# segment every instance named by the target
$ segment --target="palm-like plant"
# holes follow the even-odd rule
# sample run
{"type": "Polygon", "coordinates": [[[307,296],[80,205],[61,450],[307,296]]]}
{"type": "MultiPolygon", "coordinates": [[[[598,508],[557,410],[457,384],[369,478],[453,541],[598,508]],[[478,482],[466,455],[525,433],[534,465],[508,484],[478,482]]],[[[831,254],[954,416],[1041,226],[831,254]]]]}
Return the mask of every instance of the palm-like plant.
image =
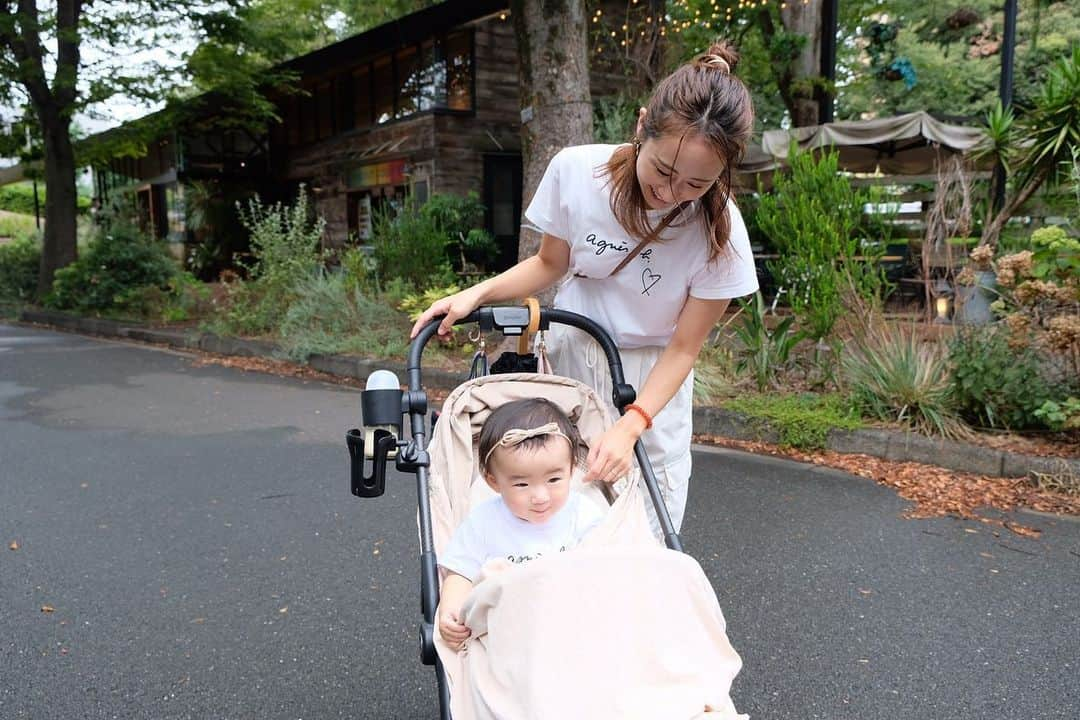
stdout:
{"type": "Polygon", "coordinates": [[[741,372],[749,370],[759,390],[763,391],[772,385],[778,371],[788,363],[792,349],[805,336],[801,333],[791,332],[794,316],[785,317],[774,329],[770,330],[765,321],[765,307],[762,295],[759,291],[751,301],[739,301],[743,314],[742,324],[735,328],[735,333],[742,346],[736,369],[741,372]]]}
{"type": "Polygon", "coordinates": [[[1006,222],[1045,182],[1055,182],[1067,176],[1068,163],[1080,146],[1080,45],[1053,66],[1035,97],[1030,110],[1014,119],[1011,109],[994,108],[987,117],[987,132],[989,140],[983,151],[1002,161],[1007,173],[1013,177],[1013,192],[1003,205],[984,225],[980,244],[995,245],[1006,222]]]}

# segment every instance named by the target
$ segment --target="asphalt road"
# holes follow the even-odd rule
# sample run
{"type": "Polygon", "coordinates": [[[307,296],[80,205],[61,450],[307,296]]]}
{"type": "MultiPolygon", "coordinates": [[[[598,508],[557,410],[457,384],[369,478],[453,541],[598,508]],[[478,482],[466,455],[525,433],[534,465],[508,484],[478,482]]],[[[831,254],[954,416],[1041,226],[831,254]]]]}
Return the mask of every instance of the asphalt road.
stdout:
{"type": "MultiPolygon", "coordinates": [[[[343,431],[358,420],[358,393],[352,389],[194,364],[184,354],[0,324],[0,720],[102,718],[292,718],[437,718],[432,670],[419,664],[414,639],[419,609],[414,487],[408,477],[391,478],[389,493],[377,500],[357,501],[348,494],[343,431]]],[[[906,504],[886,488],[836,472],[733,452],[702,450],[697,455],[683,542],[713,580],[744,668],[732,693],[740,710],[760,719],[1080,718],[1080,521],[1023,513],[1017,520],[1044,530],[1037,541],[973,521],[903,519],[906,504]]]]}

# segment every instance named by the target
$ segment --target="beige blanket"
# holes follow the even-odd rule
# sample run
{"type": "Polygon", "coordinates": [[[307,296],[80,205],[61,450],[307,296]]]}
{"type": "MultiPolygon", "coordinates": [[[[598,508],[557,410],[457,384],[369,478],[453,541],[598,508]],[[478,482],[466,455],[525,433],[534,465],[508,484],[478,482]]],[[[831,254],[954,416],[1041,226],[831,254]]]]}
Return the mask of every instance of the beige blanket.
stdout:
{"type": "MultiPolygon", "coordinates": [[[[488,563],[464,606],[464,620],[474,633],[460,653],[436,638],[436,646],[448,678],[453,720],[688,720],[698,718],[739,719],[728,694],[742,662],[726,638],[725,622],[712,587],[695,559],[661,547],[651,532],[635,474],[617,485],[620,493],[604,520],[578,548],[521,565],[498,562],[488,563]]],[[[505,383],[506,375],[502,381],[486,378],[464,384],[448,397],[432,443],[432,505],[436,549],[442,547],[457,523],[488,487],[474,475],[471,439],[486,415],[485,409],[519,396],[542,395],[556,402],[576,420],[587,438],[611,422],[594,392],[570,381],[546,376],[540,386],[529,382],[505,383]]],[[[595,487],[582,488],[589,500],[607,505],[595,487]]]]}

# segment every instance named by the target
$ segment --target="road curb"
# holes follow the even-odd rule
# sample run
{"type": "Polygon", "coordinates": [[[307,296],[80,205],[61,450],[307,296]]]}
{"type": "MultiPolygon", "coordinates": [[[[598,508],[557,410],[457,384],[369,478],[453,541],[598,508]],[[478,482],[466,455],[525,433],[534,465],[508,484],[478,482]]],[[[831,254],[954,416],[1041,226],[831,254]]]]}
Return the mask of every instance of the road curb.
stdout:
{"type": "MultiPolygon", "coordinates": [[[[1080,460],[1022,454],[956,441],[928,437],[910,432],[877,428],[853,430],[831,430],[827,436],[826,449],[840,453],[869,455],[893,461],[913,461],[954,470],[998,477],[1023,477],[1033,472],[1080,475],[1080,460]]],[[[26,309],[19,314],[19,321],[90,335],[120,338],[190,350],[195,349],[226,355],[283,359],[284,355],[276,344],[266,341],[231,338],[204,332],[152,328],[106,319],[81,317],[48,310],[26,309]]],[[[694,432],[742,440],[778,443],[781,434],[766,421],[712,406],[700,406],[693,409],[694,432]]],[[[369,359],[343,355],[312,355],[306,365],[316,370],[337,376],[365,380],[375,369],[388,369],[403,379],[407,376],[405,363],[369,359]]],[[[423,381],[426,386],[449,390],[462,383],[465,375],[434,369],[423,370],[423,381]]]]}

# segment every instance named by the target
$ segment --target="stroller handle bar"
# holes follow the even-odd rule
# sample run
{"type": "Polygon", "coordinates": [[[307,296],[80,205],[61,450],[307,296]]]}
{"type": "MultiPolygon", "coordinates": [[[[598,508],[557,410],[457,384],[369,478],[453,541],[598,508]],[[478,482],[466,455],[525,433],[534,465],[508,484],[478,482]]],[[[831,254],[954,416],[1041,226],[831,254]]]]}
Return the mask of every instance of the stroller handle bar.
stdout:
{"type": "MultiPolygon", "coordinates": [[[[573,312],[551,308],[540,308],[539,330],[547,330],[553,322],[575,327],[585,332],[595,340],[603,351],[608,363],[614,389],[613,402],[620,411],[635,400],[633,388],[626,384],[618,348],[605,329],[588,317],[573,312]]],[[[519,336],[525,332],[530,322],[529,309],[523,306],[483,306],[455,322],[455,325],[478,323],[481,332],[500,331],[506,336],[519,336]]],[[[437,329],[444,316],[436,316],[423,327],[410,346],[407,362],[410,390],[420,390],[420,359],[424,348],[437,329]]]]}

